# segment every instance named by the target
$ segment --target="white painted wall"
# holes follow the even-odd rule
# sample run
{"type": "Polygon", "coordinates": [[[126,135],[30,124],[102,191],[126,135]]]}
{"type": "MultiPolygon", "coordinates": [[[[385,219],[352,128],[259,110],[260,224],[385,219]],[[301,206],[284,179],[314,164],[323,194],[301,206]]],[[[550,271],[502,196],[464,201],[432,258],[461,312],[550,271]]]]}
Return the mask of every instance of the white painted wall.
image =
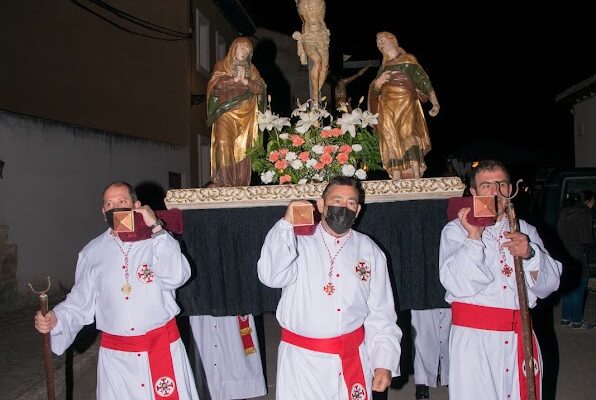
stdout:
{"type": "Polygon", "coordinates": [[[46,276],[51,276],[54,283],[69,287],[73,284],[78,251],[90,240],[104,231],[106,227],[101,211],[101,195],[105,186],[115,180],[125,180],[134,186],[146,182],[155,183],[168,190],[168,171],[182,173],[182,187],[188,187],[189,168],[188,151],[186,147],[167,144],[94,130],[0,111],[0,159],[5,162],[4,178],[0,180],[0,224],[9,226],[9,242],[18,245],[18,262],[17,279],[24,285],[28,282],[38,283],[42,287],[46,276]]]}
{"type": "Polygon", "coordinates": [[[575,153],[575,167],[596,167],[596,96],[587,99],[574,105],[574,120],[575,124],[574,131],[575,153]]]}

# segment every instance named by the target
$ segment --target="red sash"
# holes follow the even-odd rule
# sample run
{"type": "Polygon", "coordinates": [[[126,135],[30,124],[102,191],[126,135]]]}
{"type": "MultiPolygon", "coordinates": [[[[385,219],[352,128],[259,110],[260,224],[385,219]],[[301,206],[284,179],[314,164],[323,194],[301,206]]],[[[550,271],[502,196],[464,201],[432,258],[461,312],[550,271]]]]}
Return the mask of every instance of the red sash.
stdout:
{"type": "Polygon", "coordinates": [[[314,351],[332,354],[338,354],[341,360],[344,379],[348,392],[348,399],[356,399],[367,400],[366,382],[364,378],[362,363],[359,354],[359,346],[364,340],[364,328],[361,327],[354,331],[334,338],[311,338],[298,335],[282,327],[281,340],[287,343],[303,348],[314,351]]]}
{"type": "Polygon", "coordinates": [[[238,315],[237,318],[239,325],[239,329],[245,355],[248,356],[257,352],[253,342],[251,334],[252,330],[249,324],[249,315],[238,315]]]}
{"type": "MultiPolygon", "coordinates": [[[[519,310],[481,306],[457,302],[453,302],[451,306],[452,308],[452,324],[454,325],[484,330],[501,331],[513,331],[517,336],[517,353],[518,371],[520,390],[520,399],[527,400],[527,393],[526,372],[524,360],[521,317],[519,310]]],[[[541,399],[540,392],[541,372],[538,365],[538,344],[534,333],[532,330],[532,341],[536,394],[537,398],[541,399]]]]}
{"type": "Polygon", "coordinates": [[[147,352],[151,374],[153,390],[156,398],[168,398],[168,400],[179,400],[174,372],[172,358],[169,344],[181,338],[175,319],[171,319],[168,323],[161,327],[148,332],[144,335],[132,336],[118,336],[102,332],[101,343],[102,347],[109,349],[127,352],[147,352]]]}

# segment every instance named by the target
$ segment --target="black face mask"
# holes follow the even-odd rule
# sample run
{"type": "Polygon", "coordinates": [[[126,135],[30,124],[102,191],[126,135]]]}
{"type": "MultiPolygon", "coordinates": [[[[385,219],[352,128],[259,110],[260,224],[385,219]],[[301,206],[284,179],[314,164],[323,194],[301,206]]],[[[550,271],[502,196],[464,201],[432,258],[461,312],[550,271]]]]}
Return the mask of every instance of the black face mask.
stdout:
{"type": "Polygon", "coordinates": [[[327,211],[325,217],[325,222],[334,232],[338,234],[342,234],[346,232],[350,229],[353,224],[356,217],[356,212],[351,210],[346,207],[334,206],[328,206],[327,211]]]}
{"type": "Polygon", "coordinates": [[[114,229],[114,220],[113,216],[114,212],[121,211],[130,211],[133,209],[129,208],[114,208],[105,212],[105,219],[107,223],[110,228],[114,229]]]}

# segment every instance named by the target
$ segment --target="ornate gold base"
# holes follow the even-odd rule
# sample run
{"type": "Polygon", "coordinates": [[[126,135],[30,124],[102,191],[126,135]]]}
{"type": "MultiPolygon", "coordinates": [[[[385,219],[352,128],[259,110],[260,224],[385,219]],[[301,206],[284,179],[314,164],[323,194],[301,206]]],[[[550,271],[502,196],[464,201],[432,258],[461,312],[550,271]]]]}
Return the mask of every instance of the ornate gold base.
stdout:
{"type": "MultiPolygon", "coordinates": [[[[327,183],[320,183],[273,185],[238,187],[202,188],[168,190],[165,201],[167,208],[192,209],[229,208],[287,205],[290,201],[299,199],[314,200],[320,197],[327,183]]],[[[459,177],[440,177],[436,178],[404,179],[396,180],[363,181],[362,184],[365,191],[365,203],[369,203],[412,200],[421,199],[443,199],[462,196],[465,186],[459,177]]]]}

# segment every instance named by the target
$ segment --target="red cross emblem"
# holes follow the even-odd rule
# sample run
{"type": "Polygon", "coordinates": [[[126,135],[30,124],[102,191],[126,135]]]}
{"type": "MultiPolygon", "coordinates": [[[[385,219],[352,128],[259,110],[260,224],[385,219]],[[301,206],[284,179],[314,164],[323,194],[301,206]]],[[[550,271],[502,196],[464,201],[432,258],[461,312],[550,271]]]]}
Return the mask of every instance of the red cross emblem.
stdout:
{"type": "Polygon", "coordinates": [[[140,282],[148,284],[153,282],[154,280],[154,272],[150,269],[148,264],[143,264],[138,267],[138,268],[136,273],[137,277],[140,282]]]}
{"type": "Polygon", "coordinates": [[[352,386],[350,393],[350,400],[362,400],[366,399],[366,392],[361,384],[357,383],[352,386]]]}
{"type": "Polygon", "coordinates": [[[513,270],[509,265],[505,264],[501,271],[503,275],[507,276],[505,277],[510,277],[512,274],[513,270]]]}
{"type": "Polygon", "coordinates": [[[175,385],[174,380],[167,376],[162,377],[158,378],[155,384],[155,391],[159,396],[164,397],[168,397],[174,393],[175,389],[175,385]]]}
{"type": "Polygon", "coordinates": [[[355,268],[355,271],[360,279],[364,282],[365,282],[370,278],[371,274],[371,270],[366,263],[367,262],[360,260],[362,261],[359,261],[355,268]]]}

